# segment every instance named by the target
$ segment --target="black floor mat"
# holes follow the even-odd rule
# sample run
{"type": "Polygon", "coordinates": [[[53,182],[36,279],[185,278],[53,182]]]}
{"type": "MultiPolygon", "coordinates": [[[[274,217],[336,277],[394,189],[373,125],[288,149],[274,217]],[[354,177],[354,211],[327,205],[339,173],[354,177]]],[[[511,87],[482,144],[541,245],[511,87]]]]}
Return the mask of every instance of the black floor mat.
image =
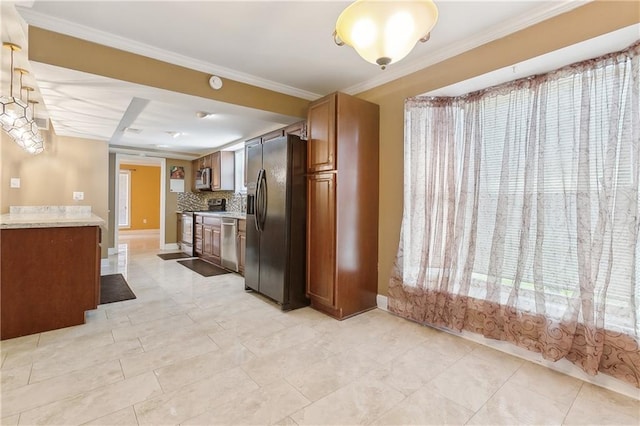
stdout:
{"type": "Polygon", "coordinates": [[[189,255],[182,252],[177,252],[179,253],[164,253],[158,254],[156,255],[164,260],[171,260],[176,259],[191,258],[195,256],[189,256],[189,255]]]}
{"type": "Polygon", "coordinates": [[[100,276],[100,304],[104,304],[122,301],[126,300],[135,299],[136,297],[126,281],[122,274],[112,274],[108,275],[100,276]]]}
{"type": "Polygon", "coordinates": [[[230,273],[228,271],[216,266],[209,263],[200,259],[190,259],[188,260],[177,261],[184,266],[198,273],[203,276],[207,277],[230,273]]]}

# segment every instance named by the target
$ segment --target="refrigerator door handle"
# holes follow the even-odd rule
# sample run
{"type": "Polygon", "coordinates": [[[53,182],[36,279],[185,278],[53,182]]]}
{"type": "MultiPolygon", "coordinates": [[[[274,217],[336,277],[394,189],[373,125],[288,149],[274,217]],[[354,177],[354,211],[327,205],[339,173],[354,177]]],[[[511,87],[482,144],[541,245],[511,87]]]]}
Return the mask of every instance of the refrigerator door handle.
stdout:
{"type": "Polygon", "coordinates": [[[261,185],[261,178],[263,170],[261,168],[258,172],[256,183],[255,205],[254,224],[257,231],[260,232],[260,218],[259,220],[260,212],[260,204],[261,198],[260,193],[261,185]]]}
{"type": "Polygon", "coordinates": [[[266,177],[266,172],[263,168],[260,186],[260,194],[261,198],[260,211],[260,230],[264,232],[264,225],[266,220],[267,212],[267,198],[268,200],[267,193],[268,189],[266,177]]]}

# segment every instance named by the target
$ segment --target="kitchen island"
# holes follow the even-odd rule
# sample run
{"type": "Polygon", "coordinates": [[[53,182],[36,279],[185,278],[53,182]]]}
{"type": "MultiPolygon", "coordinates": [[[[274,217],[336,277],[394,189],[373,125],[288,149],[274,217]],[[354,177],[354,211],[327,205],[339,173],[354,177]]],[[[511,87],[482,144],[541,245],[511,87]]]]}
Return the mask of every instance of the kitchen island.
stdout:
{"type": "Polygon", "coordinates": [[[46,206],[42,207],[10,207],[10,213],[0,215],[0,339],[7,339],[85,323],[85,311],[97,308],[100,296],[100,244],[101,228],[105,223],[103,219],[91,213],[90,207],[80,206],[46,206]]]}

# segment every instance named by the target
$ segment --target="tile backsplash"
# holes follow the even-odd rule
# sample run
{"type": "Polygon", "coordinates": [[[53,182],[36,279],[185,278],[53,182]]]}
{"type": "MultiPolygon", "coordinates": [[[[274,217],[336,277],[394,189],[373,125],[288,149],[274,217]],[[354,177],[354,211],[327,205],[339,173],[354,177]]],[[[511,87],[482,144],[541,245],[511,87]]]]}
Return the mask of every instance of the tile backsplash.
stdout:
{"type": "Polygon", "coordinates": [[[207,201],[210,199],[219,199],[224,198],[227,200],[226,205],[226,211],[243,212],[246,210],[246,194],[236,193],[232,191],[216,191],[214,192],[185,192],[177,194],[177,206],[179,211],[192,210],[205,210],[208,208],[207,201]]]}

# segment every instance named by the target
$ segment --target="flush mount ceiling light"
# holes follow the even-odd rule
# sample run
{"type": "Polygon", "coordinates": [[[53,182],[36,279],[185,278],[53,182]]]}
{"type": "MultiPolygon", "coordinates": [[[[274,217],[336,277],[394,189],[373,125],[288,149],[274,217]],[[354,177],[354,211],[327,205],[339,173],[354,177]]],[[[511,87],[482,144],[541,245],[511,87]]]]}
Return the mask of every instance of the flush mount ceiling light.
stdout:
{"type": "Polygon", "coordinates": [[[338,18],[333,36],[336,43],[340,46],[346,44],[354,48],[361,57],[370,63],[377,64],[383,69],[388,65],[396,62],[408,55],[418,41],[425,42],[429,39],[430,33],[438,18],[438,9],[432,0],[391,1],[387,0],[357,0],[343,11],[338,18]]]}
{"type": "Polygon", "coordinates": [[[199,112],[196,112],[196,117],[202,119],[206,119],[211,118],[215,116],[215,113],[201,111],[197,111],[199,112]]]}
{"type": "Polygon", "coordinates": [[[183,133],[182,132],[172,131],[167,131],[166,133],[170,135],[174,139],[179,137],[183,135],[183,133]]]}

